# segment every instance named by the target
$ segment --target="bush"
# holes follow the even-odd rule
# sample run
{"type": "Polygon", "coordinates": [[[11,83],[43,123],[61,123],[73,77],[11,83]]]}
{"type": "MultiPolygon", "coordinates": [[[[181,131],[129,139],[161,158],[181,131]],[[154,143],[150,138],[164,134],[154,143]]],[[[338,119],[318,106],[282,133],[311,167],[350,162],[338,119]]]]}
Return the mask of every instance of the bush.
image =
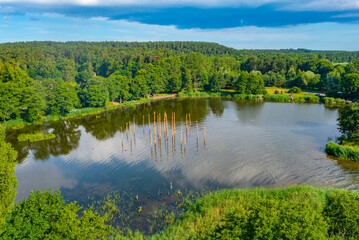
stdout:
{"type": "Polygon", "coordinates": [[[277,90],[275,90],[274,94],[279,94],[281,93],[277,90]]]}
{"type": "Polygon", "coordinates": [[[329,236],[348,236],[344,239],[358,239],[359,233],[359,197],[353,195],[348,192],[344,191],[338,191],[327,194],[327,205],[324,209],[324,216],[328,217],[329,229],[329,236]]]}
{"type": "Polygon", "coordinates": [[[344,146],[339,145],[333,142],[328,142],[326,146],[325,151],[329,154],[334,156],[341,160],[348,160],[359,161],[359,150],[350,147],[344,146]]]}
{"type": "Polygon", "coordinates": [[[5,142],[5,128],[0,127],[0,226],[3,224],[5,215],[13,205],[15,200],[16,193],[17,181],[15,175],[15,166],[17,162],[17,152],[12,148],[10,143],[5,142]]]}
{"type": "Polygon", "coordinates": [[[298,87],[294,87],[292,88],[287,92],[290,93],[300,93],[303,91],[298,87]]]}
{"type": "Polygon", "coordinates": [[[234,98],[242,100],[246,100],[247,98],[247,94],[237,94],[233,96],[235,97],[234,98]]]}
{"type": "Polygon", "coordinates": [[[87,239],[95,239],[107,236],[113,232],[112,226],[105,225],[106,217],[102,217],[95,213],[91,210],[83,211],[81,219],[77,213],[82,208],[75,203],[66,204],[61,195],[45,192],[38,191],[30,194],[27,200],[23,200],[15,206],[11,213],[7,215],[2,234],[0,235],[1,239],[87,239]]]}
{"type": "Polygon", "coordinates": [[[287,199],[279,199],[259,196],[254,198],[244,198],[234,207],[232,211],[225,216],[221,223],[217,225],[213,232],[210,234],[208,239],[324,239],[328,230],[328,226],[319,212],[311,206],[309,202],[300,197],[295,197],[287,199]]]}

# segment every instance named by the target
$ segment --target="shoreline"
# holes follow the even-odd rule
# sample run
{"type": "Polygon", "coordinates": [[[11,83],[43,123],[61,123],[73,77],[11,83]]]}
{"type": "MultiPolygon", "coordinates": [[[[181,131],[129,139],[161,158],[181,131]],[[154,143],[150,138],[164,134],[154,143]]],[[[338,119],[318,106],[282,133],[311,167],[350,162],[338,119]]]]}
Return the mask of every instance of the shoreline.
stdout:
{"type": "Polygon", "coordinates": [[[121,103],[113,102],[112,105],[98,108],[83,108],[73,112],[69,113],[64,116],[54,116],[48,115],[38,122],[30,123],[26,122],[22,119],[18,119],[10,120],[5,123],[0,123],[0,126],[5,128],[14,130],[17,129],[21,129],[27,126],[36,125],[41,125],[44,123],[85,117],[91,115],[96,115],[106,111],[113,110],[125,107],[129,107],[150,102],[174,98],[222,98],[242,100],[248,101],[265,102],[306,103],[311,103],[322,104],[329,107],[344,107],[347,103],[342,98],[340,103],[338,104],[334,101],[326,101],[325,99],[314,96],[300,97],[294,97],[293,102],[288,95],[280,94],[255,95],[249,94],[237,94],[233,92],[220,92],[216,93],[206,92],[201,92],[183,93],[179,92],[178,94],[174,94],[160,95],[149,98],[126,102],[121,103]]]}
{"type": "Polygon", "coordinates": [[[114,104],[108,106],[97,108],[83,108],[73,112],[69,113],[64,116],[53,116],[49,115],[45,117],[39,122],[29,123],[21,119],[10,120],[5,123],[0,123],[0,127],[4,127],[6,129],[10,129],[14,130],[17,129],[21,129],[27,126],[36,125],[41,125],[44,123],[72,119],[76,118],[80,118],[92,115],[96,115],[102,113],[106,111],[113,110],[125,107],[129,107],[154,101],[174,98],[178,95],[165,95],[163,96],[156,96],[152,98],[148,98],[142,99],[136,101],[132,101],[114,104]],[[78,114],[75,113],[78,112],[78,114]]]}

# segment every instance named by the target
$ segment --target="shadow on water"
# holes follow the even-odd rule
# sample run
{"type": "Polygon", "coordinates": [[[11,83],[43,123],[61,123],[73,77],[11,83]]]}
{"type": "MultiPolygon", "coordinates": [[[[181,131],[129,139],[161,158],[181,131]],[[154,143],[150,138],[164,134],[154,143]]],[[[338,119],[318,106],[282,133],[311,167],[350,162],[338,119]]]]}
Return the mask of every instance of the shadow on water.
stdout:
{"type": "Polygon", "coordinates": [[[293,133],[312,137],[318,143],[322,143],[329,138],[330,139],[334,139],[339,136],[338,134],[334,135],[334,134],[330,135],[330,133],[337,133],[337,125],[335,124],[327,124],[315,122],[311,122],[298,121],[298,122],[294,123],[302,128],[297,130],[292,130],[293,133]]]}

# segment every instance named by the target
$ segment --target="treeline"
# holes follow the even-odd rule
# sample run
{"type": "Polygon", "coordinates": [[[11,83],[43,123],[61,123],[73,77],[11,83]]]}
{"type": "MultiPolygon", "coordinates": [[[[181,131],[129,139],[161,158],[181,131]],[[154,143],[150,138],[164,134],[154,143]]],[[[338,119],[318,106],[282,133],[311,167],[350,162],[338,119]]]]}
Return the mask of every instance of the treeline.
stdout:
{"type": "MultiPolygon", "coordinates": [[[[180,91],[190,92],[200,90],[217,92],[221,89],[231,89],[240,94],[266,94],[265,86],[290,87],[296,86],[301,88],[327,92],[329,96],[346,98],[352,100],[359,99],[359,60],[346,64],[335,64],[317,54],[334,54],[335,52],[318,52],[303,50],[237,50],[213,43],[193,42],[159,42],[137,43],[113,42],[69,42],[65,43],[53,42],[30,42],[26,43],[16,43],[0,44],[0,121],[21,118],[32,123],[47,115],[63,115],[78,108],[91,107],[102,107],[113,101],[119,102],[132,100],[162,93],[176,93],[180,91]]],[[[337,52],[338,56],[355,57],[356,52],[337,52]]]]}

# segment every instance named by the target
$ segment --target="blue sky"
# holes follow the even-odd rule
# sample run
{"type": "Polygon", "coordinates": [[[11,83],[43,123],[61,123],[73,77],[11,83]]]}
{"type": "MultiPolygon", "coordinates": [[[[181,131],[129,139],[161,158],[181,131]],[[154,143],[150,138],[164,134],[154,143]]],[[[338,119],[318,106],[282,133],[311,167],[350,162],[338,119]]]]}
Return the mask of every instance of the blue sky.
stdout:
{"type": "Polygon", "coordinates": [[[304,48],[322,50],[344,50],[359,51],[359,0],[236,0],[133,0],[0,0],[0,42],[9,42],[41,40],[68,41],[160,41],[175,40],[188,41],[204,41],[215,42],[239,49],[267,49],[304,48]]]}

